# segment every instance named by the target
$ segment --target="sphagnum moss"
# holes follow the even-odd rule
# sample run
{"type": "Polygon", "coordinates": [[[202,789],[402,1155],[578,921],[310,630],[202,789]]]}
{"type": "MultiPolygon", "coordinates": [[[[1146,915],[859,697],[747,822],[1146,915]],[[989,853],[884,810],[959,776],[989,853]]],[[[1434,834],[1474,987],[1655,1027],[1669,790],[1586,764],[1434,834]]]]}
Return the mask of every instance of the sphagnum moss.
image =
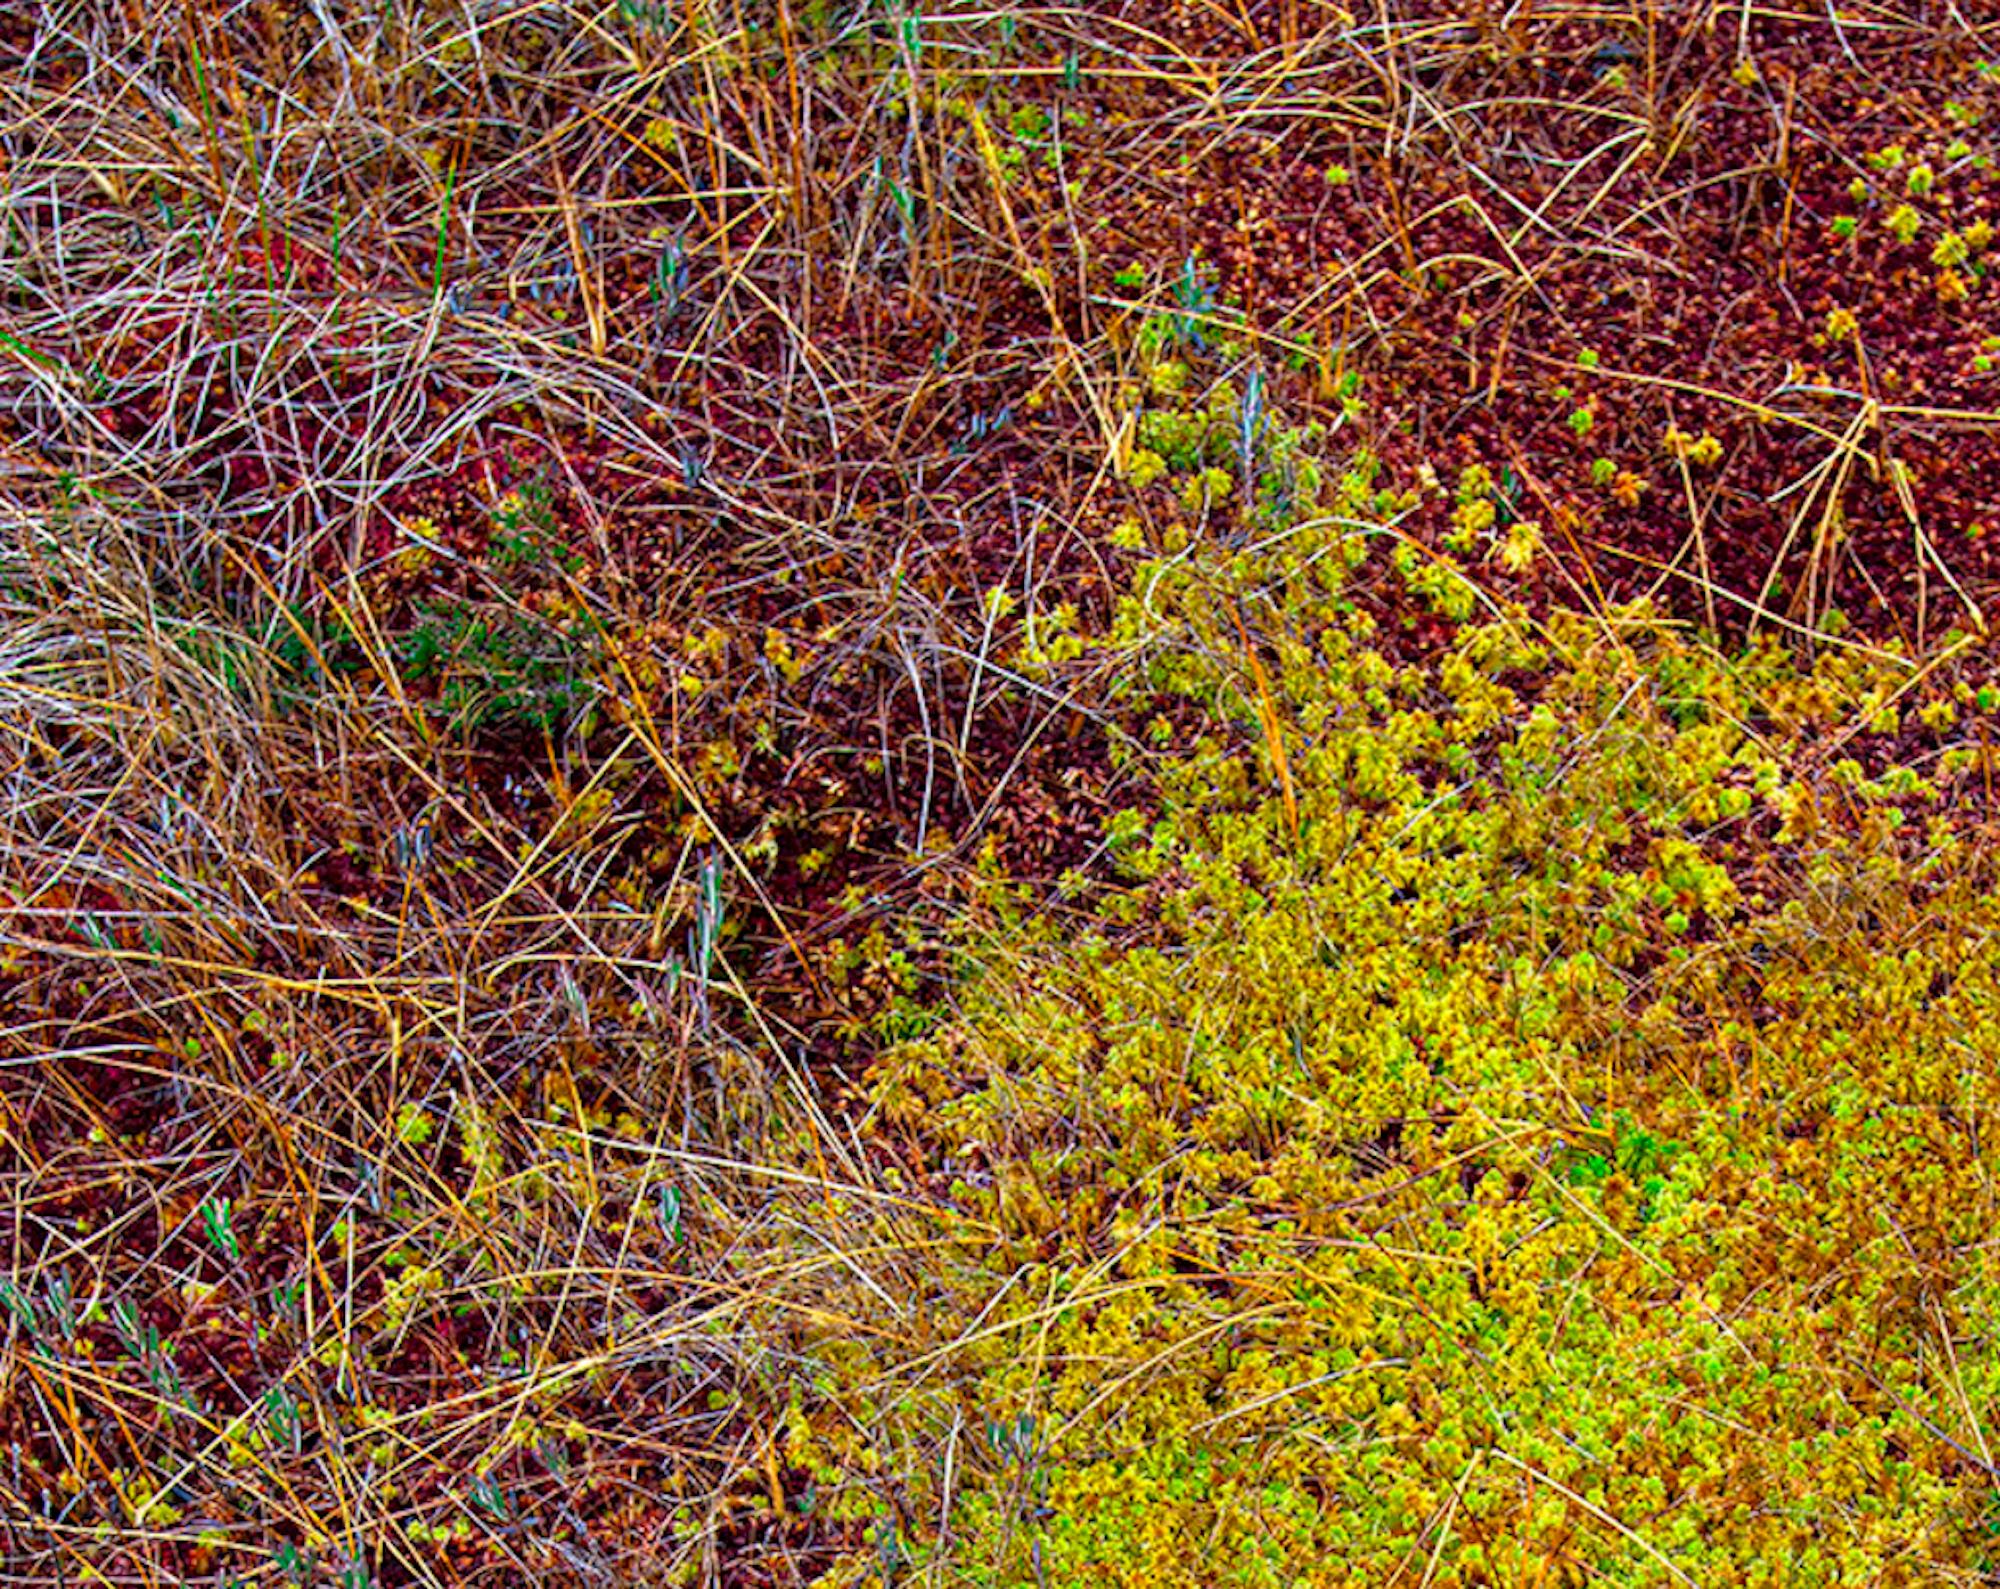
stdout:
{"type": "Polygon", "coordinates": [[[1985,1563],[2000,1275],[1989,1256],[1999,911],[1984,850],[1949,816],[1951,777],[1826,772],[1826,741],[1892,725],[1903,665],[1846,650],[1805,668],[1768,646],[1728,659],[1636,611],[1469,628],[1437,666],[1399,667],[1292,543],[1280,559],[1186,557],[1144,573],[1118,640],[1146,659],[1143,689],[1193,727],[1157,771],[1158,819],[1114,823],[1130,888],[1103,901],[1092,931],[1015,924],[983,950],[987,972],[951,1029],[898,1051],[876,1077],[880,1117],[956,1180],[959,1207],[999,1232],[956,1273],[921,1368],[878,1359],[864,1375],[930,1395],[869,1401],[881,1440],[949,1524],[913,1550],[951,1582],[1143,1585],[1926,1582],[1985,1563]],[[1034,1420],[1038,1472],[940,1435],[967,1418],[1034,1420]],[[1271,681],[1295,810],[1287,813],[1255,674],[1271,681]],[[1260,670],[1242,665],[1236,605],[1263,611],[1260,670]]]}

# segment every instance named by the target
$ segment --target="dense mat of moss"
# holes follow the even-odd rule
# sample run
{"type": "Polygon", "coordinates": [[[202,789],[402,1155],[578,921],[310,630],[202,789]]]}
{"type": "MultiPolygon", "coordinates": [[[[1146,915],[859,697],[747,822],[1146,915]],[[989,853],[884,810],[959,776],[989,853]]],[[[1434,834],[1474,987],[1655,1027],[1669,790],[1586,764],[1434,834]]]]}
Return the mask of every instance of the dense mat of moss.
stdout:
{"type": "Polygon", "coordinates": [[[1111,824],[1131,884],[1065,919],[1012,919],[968,959],[986,968],[955,1019],[881,1068],[879,1114],[979,1230],[924,1263],[916,1355],[829,1343],[823,1385],[854,1422],[795,1416],[790,1456],[828,1480],[871,1471],[900,1499],[878,1524],[868,1574],[931,1562],[973,1583],[1179,1585],[1916,1582],[1987,1565],[2000,1268],[1992,1247],[1998,907],[1965,810],[1985,773],[1941,673],[1841,648],[1808,665],[1769,645],[1726,657],[1637,612],[1469,626],[1438,665],[1400,667],[1342,588],[1341,531],[1304,528],[1257,552],[1184,552],[1143,569],[1115,642],[1132,648],[1131,698],[1159,708],[1159,809],[1111,824]]]}

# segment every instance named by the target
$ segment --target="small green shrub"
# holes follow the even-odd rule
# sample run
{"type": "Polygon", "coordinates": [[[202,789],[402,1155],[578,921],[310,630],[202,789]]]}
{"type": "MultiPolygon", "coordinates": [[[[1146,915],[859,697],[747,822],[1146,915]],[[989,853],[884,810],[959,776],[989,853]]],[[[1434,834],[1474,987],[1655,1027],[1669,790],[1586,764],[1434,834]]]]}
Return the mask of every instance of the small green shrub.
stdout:
{"type": "Polygon", "coordinates": [[[525,612],[494,613],[464,604],[438,608],[420,607],[417,622],[398,638],[398,660],[404,679],[433,686],[435,703],[451,731],[516,730],[552,731],[588,708],[598,691],[591,669],[598,638],[588,619],[561,622],[525,612]]]}

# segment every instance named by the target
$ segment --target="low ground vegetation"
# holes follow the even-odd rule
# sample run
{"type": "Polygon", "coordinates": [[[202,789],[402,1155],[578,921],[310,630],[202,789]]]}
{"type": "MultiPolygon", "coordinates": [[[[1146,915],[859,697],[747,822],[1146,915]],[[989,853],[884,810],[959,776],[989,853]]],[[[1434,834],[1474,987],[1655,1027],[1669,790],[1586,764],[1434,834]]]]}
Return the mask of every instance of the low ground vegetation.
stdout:
{"type": "Polygon", "coordinates": [[[19,1584],[1413,1585],[1978,1583],[2000,1568],[1994,1463],[1995,717],[1993,130],[2000,33],[1971,6],[1121,7],[195,6],[162,20],[83,0],[0,16],[0,1143],[0,1559],[19,1584]]]}

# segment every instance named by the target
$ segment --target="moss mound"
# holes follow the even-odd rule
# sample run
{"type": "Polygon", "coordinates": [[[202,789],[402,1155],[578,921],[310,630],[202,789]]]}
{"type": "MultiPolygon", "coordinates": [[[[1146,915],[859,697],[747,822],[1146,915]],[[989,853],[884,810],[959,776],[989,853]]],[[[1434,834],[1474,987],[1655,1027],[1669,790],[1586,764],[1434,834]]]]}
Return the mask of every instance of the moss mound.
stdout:
{"type": "MultiPolygon", "coordinates": [[[[1004,891],[957,1018],[881,1067],[874,1096],[885,1130],[944,1179],[965,1222],[927,1273],[915,1356],[842,1346],[837,1397],[870,1436],[843,1441],[862,1466],[897,1475],[869,1569],[934,1560],[983,1583],[1176,1585],[1916,1582],[1987,1561],[1998,1266],[1991,1250],[1996,962],[1990,868],[1971,821],[1986,770],[1940,669],[1847,647],[1806,665],[1767,645],[1727,659],[1638,610],[1467,628],[1440,662],[1402,666],[1342,588],[1340,535],[1304,529],[1262,553],[1182,553],[1144,569],[1117,638],[1137,658],[1127,689],[1161,742],[1158,809],[1110,825],[1130,883],[1061,918],[1016,916],[1004,891]]],[[[791,1455],[834,1479],[841,1463],[801,1416],[791,1455]]]]}

